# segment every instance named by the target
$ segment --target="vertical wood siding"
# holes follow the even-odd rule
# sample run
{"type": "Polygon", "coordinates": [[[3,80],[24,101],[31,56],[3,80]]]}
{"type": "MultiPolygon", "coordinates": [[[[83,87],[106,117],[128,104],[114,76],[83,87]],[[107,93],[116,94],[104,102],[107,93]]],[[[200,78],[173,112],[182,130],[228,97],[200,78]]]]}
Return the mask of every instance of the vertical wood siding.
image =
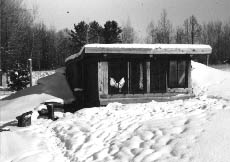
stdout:
{"type": "Polygon", "coordinates": [[[99,95],[107,95],[108,93],[108,62],[98,62],[98,83],[99,95]]]}

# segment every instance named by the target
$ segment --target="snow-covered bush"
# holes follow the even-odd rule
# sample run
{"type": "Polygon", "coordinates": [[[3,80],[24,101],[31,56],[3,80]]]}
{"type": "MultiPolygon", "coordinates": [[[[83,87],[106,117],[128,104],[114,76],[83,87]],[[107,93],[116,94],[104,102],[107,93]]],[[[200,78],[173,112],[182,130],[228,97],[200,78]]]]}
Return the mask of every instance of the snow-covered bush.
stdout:
{"type": "Polygon", "coordinates": [[[17,64],[12,70],[8,71],[9,80],[8,83],[7,82],[9,88],[13,91],[18,91],[23,89],[27,87],[27,86],[30,82],[30,74],[28,68],[25,67],[21,65],[17,64]]]}

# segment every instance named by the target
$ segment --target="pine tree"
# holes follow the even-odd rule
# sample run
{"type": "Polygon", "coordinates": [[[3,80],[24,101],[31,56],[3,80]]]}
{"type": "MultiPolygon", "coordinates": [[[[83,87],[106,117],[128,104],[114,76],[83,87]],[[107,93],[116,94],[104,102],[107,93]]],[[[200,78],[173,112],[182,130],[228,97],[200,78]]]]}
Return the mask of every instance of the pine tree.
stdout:
{"type": "Polygon", "coordinates": [[[104,25],[104,29],[103,33],[104,41],[106,44],[113,43],[120,43],[121,41],[120,34],[122,31],[120,27],[119,27],[117,22],[115,21],[107,21],[104,25]]]}
{"type": "Polygon", "coordinates": [[[96,21],[93,21],[89,23],[88,39],[88,43],[102,43],[103,41],[102,32],[103,34],[103,29],[101,25],[98,25],[100,24],[96,21]]]}
{"type": "Polygon", "coordinates": [[[87,24],[83,21],[82,21],[80,22],[76,25],[74,23],[74,30],[71,30],[70,33],[72,43],[72,47],[75,52],[81,51],[80,50],[84,45],[88,43],[88,33],[89,25],[87,24]]]}

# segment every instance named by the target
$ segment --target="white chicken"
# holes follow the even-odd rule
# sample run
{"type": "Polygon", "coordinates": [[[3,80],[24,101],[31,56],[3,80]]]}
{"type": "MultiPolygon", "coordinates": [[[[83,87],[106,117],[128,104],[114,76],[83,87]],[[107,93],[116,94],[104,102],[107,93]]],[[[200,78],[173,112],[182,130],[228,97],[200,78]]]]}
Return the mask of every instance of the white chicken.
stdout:
{"type": "Polygon", "coordinates": [[[119,82],[118,87],[119,89],[123,88],[123,87],[125,83],[125,81],[124,76],[119,82]]]}
{"type": "Polygon", "coordinates": [[[110,86],[117,88],[119,88],[120,91],[122,87],[123,89],[124,83],[125,85],[125,81],[124,76],[119,82],[118,84],[115,79],[111,77],[110,78],[110,86]]]}
{"type": "Polygon", "coordinates": [[[110,78],[110,86],[117,88],[118,88],[118,83],[116,83],[115,79],[111,77],[110,78]]]}

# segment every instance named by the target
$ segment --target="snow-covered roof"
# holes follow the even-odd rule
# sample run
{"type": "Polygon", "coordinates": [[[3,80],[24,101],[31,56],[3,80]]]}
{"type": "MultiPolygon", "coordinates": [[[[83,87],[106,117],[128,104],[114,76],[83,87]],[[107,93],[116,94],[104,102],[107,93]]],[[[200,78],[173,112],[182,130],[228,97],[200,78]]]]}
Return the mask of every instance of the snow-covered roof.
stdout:
{"type": "Polygon", "coordinates": [[[85,45],[85,53],[116,53],[135,54],[210,54],[212,50],[212,49],[209,45],[187,44],[87,44],[89,45],[85,45]]]}
{"type": "Polygon", "coordinates": [[[151,54],[155,55],[156,54],[190,54],[194,55],[199,54],[211,54],[212,50],[211,46],[207,45],[197,44],[88,44],[83,47],[84,51],[83,50],[78,54],[73,55],[65,60],[67,61],[73,59],[81,55],[84,53],[86,54],[88,53],[93,54],[147,54],[147,55],[151,54]]]}
{"type": "Polygon", "coordinates": [[[65,59],[65,62],[67,62],[76,58],[80,56],[82,53],[84,49],[84,46],[78,53],[71,55],[65,59]]]}

